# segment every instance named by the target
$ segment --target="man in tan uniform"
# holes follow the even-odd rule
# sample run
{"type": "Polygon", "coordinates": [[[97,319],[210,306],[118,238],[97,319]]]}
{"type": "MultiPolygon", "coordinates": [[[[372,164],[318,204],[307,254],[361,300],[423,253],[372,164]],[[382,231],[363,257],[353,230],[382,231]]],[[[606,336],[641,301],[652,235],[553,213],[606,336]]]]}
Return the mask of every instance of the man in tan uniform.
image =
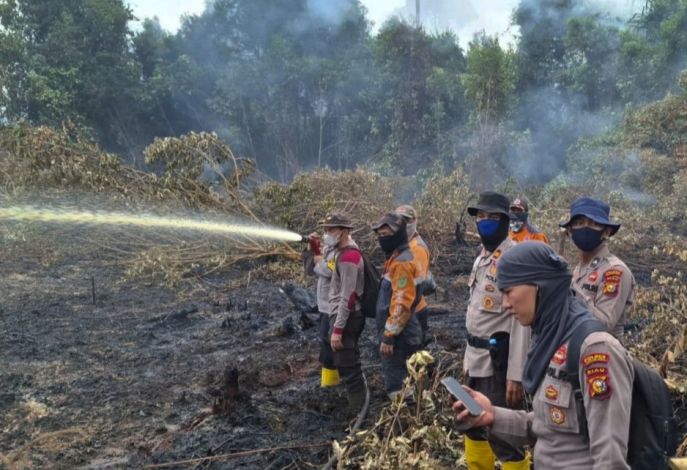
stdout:
{"type": "MultiPolygon", "coordinates": [[[[466,315],[466,323],[468,339],[464,360],[464,371],[470,387],[483,393],[500,406],[520,407],[524,397],[521,383],[523,370],[530,339],[529,328],[523,327],[502,309],[502,297],[496,286],[497,260],[515,245],[508,237],[509,221],[509,201],[506,196],[493,192],[485,192],[480,195],[478,203],[468,208],[468,213],[475,217],[482,244],[482,251],[475,261],[469,281],[470,298],[466,315]]],[[[494,468],[495,456],[501,461],[505,470],[529,469],[529,462],[522,447],[512,447],[500,440],[492,439],[483,428],[466,432],[466,457],[469,469],[490,470],[494,468]]]]}
{"type": "Polygon", "coordinates": [[[337,251],[329,287],[329,308],[327,338],[329,338],[333,362],[347,391],[350,410],[357,413],[364,403],[367,388],[361,367],[359,341],[365,322],[360,303],[364,286],[364,261],[357,245],[350,235],[350,231],[353,227],[351,220],[342,213],[329,213],[321,224],[326,236],[335,238],[330,244],[337,251]]]}
{"type": "Polygon", "coordinates": [[[635,280],[632,273],[623,261],[610,253],[607,240],[617,232],[621,225],[609,221],[610,209],[606,202],[585,197],[574,201],[571,207],[569,220],[560,226],[565,228],[580,252],[580,262],[574,269],[572,283],[572,287],[579,299],[586,303],[592,314],[607,326],[608,330],[622,340],[624,326],[633,305],[634,297],[635,280]]]}
{"type": "Polygon", "coordinates": [[[583,303],[573,298],[567,288],[571,278],[566,261],[557,256],[549,246],[535,242],[525,242],[509,251],[498,263],[499,274],[498,285],[504,296],[503,307],[523,325],[532,325],[534,339],[523,376],[525,389],[534,396],[532,412],[512,410],[493,405],[487,397],[477,392],[470,392],[485,411],[479,417],[471,417],[459,402],[453,405],[459,420],[473,426],[490,428],[492,434],[513,444],[534,445],[534,463],[536,467],[549,470],[562,469],[630,469],[627,459],[634,372],[630,356],[615,337],[606,332],[594,332],[585,337],[580,348],[578,380],[583,397],[576,398],[571,383],[565,377],[569,341],[573,331],[597,322],[583,303]]]}

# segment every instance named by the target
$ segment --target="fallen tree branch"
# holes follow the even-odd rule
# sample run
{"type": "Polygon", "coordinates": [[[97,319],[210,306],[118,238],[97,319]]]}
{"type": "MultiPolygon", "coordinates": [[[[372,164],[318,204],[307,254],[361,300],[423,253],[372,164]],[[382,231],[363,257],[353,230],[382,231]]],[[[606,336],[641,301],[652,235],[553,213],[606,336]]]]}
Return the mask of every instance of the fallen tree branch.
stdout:
{"type": "Polygon", "coordinates": [[[251,450],[206,457],[170,462],[159,464],[153,464],[145,466],[144,468],[167,468],[182,465],[188,465],[214,461],[229,460],[237,458],[284,450],[290,450],[305,449],[323,447],[327,447],[331,445],[329,441],[320,443],[283,446],[251,450]]]}

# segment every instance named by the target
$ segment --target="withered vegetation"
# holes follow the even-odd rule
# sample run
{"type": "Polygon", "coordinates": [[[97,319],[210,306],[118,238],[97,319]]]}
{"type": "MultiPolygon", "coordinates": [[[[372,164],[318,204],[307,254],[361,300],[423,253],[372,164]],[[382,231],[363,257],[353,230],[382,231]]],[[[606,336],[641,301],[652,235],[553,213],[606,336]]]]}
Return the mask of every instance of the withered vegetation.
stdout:
{"type": "MultiPolygon", "coordinates": [[[[398,203],[413,203],[419,213],[421,232],[432,248],[435,263],[451,257],[457,223],[462,235],[470,236],[473,229],[461,216],[477,189],[461,167],[451,172],[435,171],[420,184],[413,178],[381,175],[364,168],[340,172],[321,170],[300,174],[289,184],[275,183],[259,173],[250,160],[235,157],[229,146],[212,133],[193,133],[176,138],[157,139],[145,151],[147,171],[123,164],[117,156],[102,151],[69,124],[60,129],[19,125],[0,129],[0,197],[4,205],[31,198],[48,204],[76,193],[127,211],[158,209],[163,213],[191,213],[288,228],[306,235],[328,211],[337,210],[351,214],[355,224],[354,238],[368,251],[375,254],[375,240],[369,225],[398,203]]],[[[687,218],[687,144],[684,131],[687,113],[687,95],[673,96],[630,114],[621,130],[602,140],[579,145],[570,155],[569,172],[543,186],[524,189],[532,201],[532,218],[551,236],[554,247],[566,246],[557,225],[565,217],[570,201],[583,194],[599,195],[611,202],[614,218],[623,221],[623,228],[613,240],[613,251],[622,256],[639,279],[629,344],[633,354],[662,371],[671,389],[681,417],[687,396],[687,288],[685,284],[687,218]]],[[[435,359],[417,356],[411,362],[406,391],[413,391],[414,401],[398,399],[382,410],[372,427],[334,445],[340,468],[453,468],[462,465],[462,444],[454,427],[447,397],[438,385],[443,374],[455,374],[456,357],[446,353],[435,359]]],[[[212,273],[242,264],[246,278],[285,280],[303,279],[297,260],[301,247],[241,237],[214,236],[201,238],[178,234],[142,236],[123,229],[89,241],[98,244],[115,262],[123,264],[129,277],[176,286],[200,281],[212,273]]],[[[40,234],[20,224],[8,225],[0,233],[4,241],[27,245],[38,243],[40,234]]],[[[523,189],[508,186],[496,189],[519,192],[523,189]]],[[[687,439],[680,449],[680,455],[687,455],[687,439]]],[[[574,263],[572,248],[564,254],[574,263]]]]}

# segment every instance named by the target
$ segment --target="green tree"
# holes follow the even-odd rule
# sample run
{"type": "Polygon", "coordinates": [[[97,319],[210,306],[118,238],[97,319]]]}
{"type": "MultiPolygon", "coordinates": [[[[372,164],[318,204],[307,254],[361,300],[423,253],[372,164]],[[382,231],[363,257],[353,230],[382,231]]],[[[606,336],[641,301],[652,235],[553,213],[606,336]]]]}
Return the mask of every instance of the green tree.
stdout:
{"type": "Polygon", "coordinates": [[[9,39],[0,56],[0,74],[3,83],[6,112],[10,119],[24,118],[35,123],[57,125],[67,119],[93,129],[100,140],[108,147],[124,148],[130,145],[131,124],[128,113],[133,100],[136,83],[136,68],[130,53],[128,23],[132,18],[131,11],[119,0],[48,0],[36,2],[18,0],[5,3],[0,13],[3,26],[3,43],[9,39]]]}
{"type": "Polygon", "coordinates": [[[474,120],[482,124],[498,124],[508,119],[513,104],[516,79],[515,54],[512,50],[505,50],[500,46],[498,38],[481,34],[476,36],[470,43],[467,55],[467,71],[462,77],[462,81],[466,95],[472,105],[474,120]]]}

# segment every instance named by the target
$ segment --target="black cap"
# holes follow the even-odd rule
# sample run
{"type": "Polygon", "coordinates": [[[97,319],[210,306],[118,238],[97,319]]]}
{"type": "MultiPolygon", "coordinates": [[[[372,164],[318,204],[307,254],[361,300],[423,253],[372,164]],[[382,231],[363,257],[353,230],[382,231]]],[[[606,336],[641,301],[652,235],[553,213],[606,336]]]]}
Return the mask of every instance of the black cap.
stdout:
{"type": "Polygon", "coordinates": [[[508,217],[509,215],[510,201],[508,197],[500,193],[491,191],[487,191],[480,194],[477,204],[468,207],[467,211],[471,216],[475,216],[479,211],[502,214],[508,217]]]}
{"type": "Polygon", "coordinates": [[[378,231],[382,226],[386,225],[395,233],[401,228],[405,226],[406,222],[404,217],[394,212],[390,212],[383,215],[381,219],[374,225],[372,227],[373,231],[378,231]]]}

